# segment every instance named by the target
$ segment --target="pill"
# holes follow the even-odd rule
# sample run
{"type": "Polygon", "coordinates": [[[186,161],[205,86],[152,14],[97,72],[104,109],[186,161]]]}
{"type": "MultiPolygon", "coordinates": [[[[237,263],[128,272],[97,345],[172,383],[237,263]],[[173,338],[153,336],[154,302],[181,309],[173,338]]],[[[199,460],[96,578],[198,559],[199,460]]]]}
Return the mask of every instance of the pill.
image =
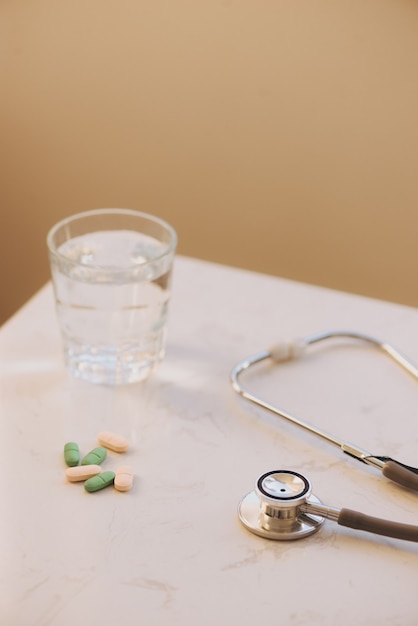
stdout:
{"type": "Polygon", "coordinates": [[[85,481],[84,486],[87,492],[94,492],[102,489],[113,484],[115,477],[115,472],[111,471],[105,471],[90,478],[85,481]]]}
{"type": "Polygon", "coordinates": [[[99,464],[103,462],[106,457],[107,453],[105,447],[97,447],[92,450],[82,459],[81,463],[82,465],[99,464]]]}
{"type": "Polygon", "coordinates": [[[78,445],[74,442],[67,442],[64,447],[64,459],[67,466],[72,467],[78,465],[80,460],[80,454],[78,445]]]}
{"type": "Polygon", "coordinates": [[[114,487],[119,491],[128,491],[132,488],[133,484],[134,474],[132,467],[125,465],[117,468],[114,482],[114,487]]]}
{"type": "Polygon", "coordinates": [[[129,441],[124,437],[115,433],[109,432],[101,432],[98,436],[99,444],[113,451],[118,452],[124,452],[128,449],[129,441]]]}
{"type": "Polygon", "coordinates": [[[68,467],[66,471],[66,475],[67,479],[71,482],[83,481],[89,479],[89,478],[98,474],[102,471],[101,465],[94,464],[89,465],[81,465],[74,467],[68,467]]]}

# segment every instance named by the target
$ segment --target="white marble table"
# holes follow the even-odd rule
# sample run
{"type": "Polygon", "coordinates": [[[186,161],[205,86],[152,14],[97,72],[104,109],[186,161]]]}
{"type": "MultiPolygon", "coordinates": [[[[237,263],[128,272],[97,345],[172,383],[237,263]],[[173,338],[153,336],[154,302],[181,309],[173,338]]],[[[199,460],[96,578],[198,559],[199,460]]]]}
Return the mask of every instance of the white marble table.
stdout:
{"type": "MultiPolygon", "coordinates": [[[[94,386],[73,379],[64,369],[51,289],[48,284],[0,330],[0,419],[2,492],[0,526],[0,624],[6,626],[72,626],[83,623],[102,626],[227,625],[253,626],[257,624],[322,625],[384,624],[408,626],[418,623],[418,545],[341,528],[329,521],[312,537],[296,542],[271,542],[251,534],[239,524],[236,505],[262,472],[285,467],[307,474],[322,502],[338,507],[343,506],[406,523],[418,523],[418,496],[387,481],[377,470],[365,466],[318,439],[245,402],[230,389],[229,374],[235,362],[284,338],[298,337],[333,327],[368,332],[391,343],[418,363],[418,310],[179,257],[176,261],[166,359],[147,383],[114,389],[94,386]],[[132,445],[124,460],[134,466],[137,480],[131,493],[119,493],[112,488],[94,494],[66,481],[61,448],[67,440],[76,440],[84,452],[95,446],[98,432],[105,429],[127,434],[132,445]]],[[[284,408],[378,454],[388,454],[416,466],[418,462],[418,386],[388,359],[369,348],[336,344],[296,363],[262,370],[252,377],[253,387],[284,408]]],[[[117,464],[116,454],[108,454],[107,469],[117,464]]]]}

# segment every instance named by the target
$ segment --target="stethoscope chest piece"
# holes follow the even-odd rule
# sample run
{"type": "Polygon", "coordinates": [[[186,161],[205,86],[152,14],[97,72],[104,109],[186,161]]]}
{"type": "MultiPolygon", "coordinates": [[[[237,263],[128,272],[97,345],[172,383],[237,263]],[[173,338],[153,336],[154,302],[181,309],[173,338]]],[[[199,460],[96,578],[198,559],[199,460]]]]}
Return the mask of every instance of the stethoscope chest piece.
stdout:
{"type": "Polygon", "coordinates": [[[240,502],[238,512],[240,521],[251,532],[261,537],[276,540],[294,540],[308,536],[317,531],[322,525],[326,518],[310,512],[310,508],[322,504],[311,492],[311,485],[305,477],[295,472],[288,470],[275,470],[263,474],[256,482],[255,490],[247,494],[240,502]]]}
{"type": "Polygon", "coordinates": [[[255,490],[246,495],[240,502],[238,512],[240,521],[251,532],[264,538],[276,540],[293,540],[303,538],[317,531],[327,519],[335,522],[340,526],[373,533],[385,536],[409,541],[418,542],[418,526],[386,520],[371,516],[346,508],[339,509],[325,505],[317,498],[311,494],[311,486],[307,478],[296,472],[289,470],[273,470],[262,475],[256,482],[255,490]]]}

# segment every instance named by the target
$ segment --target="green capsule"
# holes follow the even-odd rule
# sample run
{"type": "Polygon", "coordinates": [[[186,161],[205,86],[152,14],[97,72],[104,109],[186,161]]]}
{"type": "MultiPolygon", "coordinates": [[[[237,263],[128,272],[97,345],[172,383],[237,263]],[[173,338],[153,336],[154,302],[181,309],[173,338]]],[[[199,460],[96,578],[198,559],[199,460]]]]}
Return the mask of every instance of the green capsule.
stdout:
{"type": "Polygon", "coordinates": [[[92,450],[82,459],[81,464],[84,465],[97,464],[101,464],[104,460],[106,458],[107,452],[104,447],[97,447],[92,450]]]}
{"type": "Polygon", "coordinates": [[[87,491],[91,493],[105,488],[113,484],[115,477],[115,472],[111,471],[105,471],[88,479],[84,482],[84,486],[87,491]]]}
{"type": "Polygon", "coordinates": [[[74,442],[67,442],[64,447],[64,459],[67,466],[71,467],[78,466],[80,459],[80,454],[78,445],[74,442]]]}

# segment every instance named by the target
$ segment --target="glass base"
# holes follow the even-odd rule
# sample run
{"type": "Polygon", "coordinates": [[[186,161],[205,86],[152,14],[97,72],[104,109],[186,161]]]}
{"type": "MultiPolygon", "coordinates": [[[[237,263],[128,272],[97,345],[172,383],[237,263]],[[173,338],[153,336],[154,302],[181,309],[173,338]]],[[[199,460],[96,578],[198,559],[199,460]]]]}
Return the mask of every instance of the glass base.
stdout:
{"type": "Polygon", "coordinates": [[[94,346],[67,341],[64,350],[66,368],[77,378],[96,384],[109,385],[109,386],[135,383],[146,380],[150,375],[158,363],[164,356],[163,352],[162,339],[160,339],[145,347],[131,346],[120,349],[107,346],[94,346]]]}

